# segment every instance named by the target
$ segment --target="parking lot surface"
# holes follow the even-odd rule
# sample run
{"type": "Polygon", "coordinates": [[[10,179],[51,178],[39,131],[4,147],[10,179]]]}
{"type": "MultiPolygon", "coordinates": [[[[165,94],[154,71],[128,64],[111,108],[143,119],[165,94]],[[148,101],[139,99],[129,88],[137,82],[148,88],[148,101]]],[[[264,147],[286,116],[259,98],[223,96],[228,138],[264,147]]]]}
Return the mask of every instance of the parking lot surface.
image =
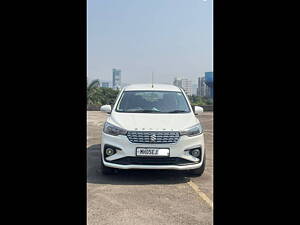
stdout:
{"type": "Polygon", "coordinates": [[[149,170],[127,170],[121,171],[115,175],[105,176],[99,172],[100,132],[107,116],[107,114],[97,111],[87,111],[87,126],[87,209],[88,225],[104,225],[108,224],[123,225],[188,225],[194,224],[201,225],[206,225],[213,224],[213,117],[213,112],[204,112],[198,117],[204,129],[206,153],[206,168],[204,174],[200,177],[194,177],[183,171],[149,170]]]}

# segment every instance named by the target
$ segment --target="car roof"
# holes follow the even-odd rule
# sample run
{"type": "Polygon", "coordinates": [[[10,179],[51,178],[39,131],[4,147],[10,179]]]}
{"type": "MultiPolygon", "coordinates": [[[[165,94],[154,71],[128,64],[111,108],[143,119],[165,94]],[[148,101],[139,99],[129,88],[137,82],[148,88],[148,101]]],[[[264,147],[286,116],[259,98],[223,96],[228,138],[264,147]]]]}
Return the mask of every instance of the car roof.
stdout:
{"type": "Polygon", "coordinates": [[[124,91],[133,91],[146,90],[153,91],[151,90],[160,91],[177,91],[175,92],[181,91],[180,88],[177,87],[173,85],[163,84],[153,84],[153,88],[151,82],[150,84],[135,84],[124,87],[124,91]]]}

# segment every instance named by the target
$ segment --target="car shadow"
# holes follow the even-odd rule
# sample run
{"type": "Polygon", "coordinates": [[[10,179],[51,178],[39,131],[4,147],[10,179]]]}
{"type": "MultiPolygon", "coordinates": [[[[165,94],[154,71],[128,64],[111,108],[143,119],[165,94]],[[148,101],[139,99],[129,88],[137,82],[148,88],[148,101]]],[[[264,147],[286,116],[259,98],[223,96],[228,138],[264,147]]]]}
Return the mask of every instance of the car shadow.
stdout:
{"type": "Polygon", "coordinates": [[[173,184],[184,183],[189,182],[191,177],[188,173],[184,171],[168,170],[117,170],[116,174],[110,175],[103,175],[99,167],[100,153],[100,144],[95,144],[87,148],[87,183],[98,184],[126,185],[130,185],[165,184],[173,184]]]}

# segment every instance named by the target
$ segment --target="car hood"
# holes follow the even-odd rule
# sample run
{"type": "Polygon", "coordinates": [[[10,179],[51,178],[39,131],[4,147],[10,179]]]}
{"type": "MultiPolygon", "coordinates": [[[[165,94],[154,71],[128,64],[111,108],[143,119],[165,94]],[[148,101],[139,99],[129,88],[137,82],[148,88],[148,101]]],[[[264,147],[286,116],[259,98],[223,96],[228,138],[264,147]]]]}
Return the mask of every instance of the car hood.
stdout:
{"type": "Polygon", "coordinates": [[[108,122],[120,127],[128,130],[151,131],[151,130],[156,131],[164,131],[162,130],[171,131],[180,131],[195,125],[200,122],[193,113],[176,113],[172,114],[146,113],[121,113],[113,112],[107,120],[108,122]]]}

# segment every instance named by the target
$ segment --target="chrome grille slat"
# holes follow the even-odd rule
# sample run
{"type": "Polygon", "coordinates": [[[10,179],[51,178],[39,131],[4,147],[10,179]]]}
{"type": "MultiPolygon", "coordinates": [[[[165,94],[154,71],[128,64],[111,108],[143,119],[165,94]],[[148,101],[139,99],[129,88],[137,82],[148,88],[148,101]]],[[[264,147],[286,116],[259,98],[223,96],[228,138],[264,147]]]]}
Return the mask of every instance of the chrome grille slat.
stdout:
{"type": "Polygon", "coordinates": [[[128,131],[127,136],[130,142],[135,143],[176,143],[180,137],[179,132],[175,131],[158,131],[160,132],[154,131],[150,131],[152,132],[146,131],[128,131]],[[151,137],[154,133],[155,137],[155,139],[154,142],[151,138],[151,137]]]}

